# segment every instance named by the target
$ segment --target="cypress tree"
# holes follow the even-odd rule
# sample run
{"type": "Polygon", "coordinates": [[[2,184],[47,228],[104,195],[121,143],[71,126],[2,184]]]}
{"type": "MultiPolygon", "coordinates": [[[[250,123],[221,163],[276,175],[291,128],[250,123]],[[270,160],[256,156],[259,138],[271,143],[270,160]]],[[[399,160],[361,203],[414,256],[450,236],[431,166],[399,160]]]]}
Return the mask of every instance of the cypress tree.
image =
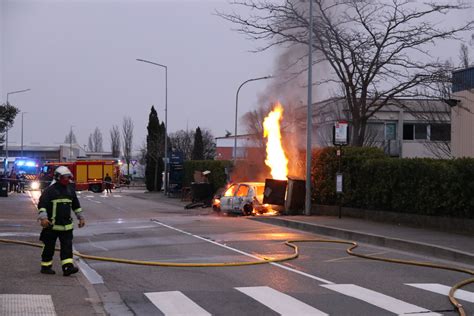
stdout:
{"type": "Polygon", "coordinates": [[[194,141],[192,155],[192,160],[204,160],[204,150],[203,139],[201,130],[198,126],[197,128],[194,137],[194,141]]]}
{"type": "Polygon", "coordinates": [[[162,152],[161,148],[164,141],[163,139],[164,135],[154,106],[152,106],[149,116],[149,120],[147,128],[148,133],[146,140],[147,149],[146,158],[145,179],[147,191],[160,191],[162,184],[162,175],[163,169],[162,152]]]}

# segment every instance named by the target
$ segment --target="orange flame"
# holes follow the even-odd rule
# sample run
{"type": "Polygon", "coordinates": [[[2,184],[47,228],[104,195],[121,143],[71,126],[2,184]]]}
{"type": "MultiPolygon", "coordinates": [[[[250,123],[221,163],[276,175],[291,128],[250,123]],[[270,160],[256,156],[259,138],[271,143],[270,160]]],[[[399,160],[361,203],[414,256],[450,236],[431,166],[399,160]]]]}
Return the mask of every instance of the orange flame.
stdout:
{"type": "Polygon", "coordinates": [[[288,170],[288,160],[283,149],[281,141],[280,122],[283,115],[283,106],[278,102],[273,109],[264,120],[263,124],[264,130],[264,135],[267,139],[266,151],[267,155],[265,162],[271,169],[271,174],[274,180],[287,180],[288,170]]]}

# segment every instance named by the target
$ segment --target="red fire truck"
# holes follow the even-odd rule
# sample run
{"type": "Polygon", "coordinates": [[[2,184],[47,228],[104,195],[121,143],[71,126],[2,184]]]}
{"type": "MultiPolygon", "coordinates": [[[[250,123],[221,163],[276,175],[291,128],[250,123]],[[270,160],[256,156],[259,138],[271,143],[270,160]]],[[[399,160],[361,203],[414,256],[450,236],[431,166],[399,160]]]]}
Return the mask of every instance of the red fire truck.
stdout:
{"type": "Polygon", "coordinates": [[[52,179],[56,168],[60,166],[65,166],[69,168],[73,174],[77,190],[89,190],[96,193],[102,192],[105,188],[104,177],[105,179],[107,173],[112,179],[114,186],[120,182],[120,161],[116,160],[79,160],[72,162],[48,162],[44,164],[41,170],[43,174],[48,175],[52,179]]]}

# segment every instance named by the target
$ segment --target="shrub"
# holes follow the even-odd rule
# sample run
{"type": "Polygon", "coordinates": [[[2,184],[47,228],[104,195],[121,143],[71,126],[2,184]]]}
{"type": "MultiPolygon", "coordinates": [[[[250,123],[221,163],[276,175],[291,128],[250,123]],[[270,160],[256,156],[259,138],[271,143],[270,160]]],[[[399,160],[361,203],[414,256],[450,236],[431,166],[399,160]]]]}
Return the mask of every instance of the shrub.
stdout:
{"type": "MultiPolygon", "coordinates": [[[[341,169],[344,175],[344,191],[341,202],[344,206],[436,216],[446,216],[466,218],[474,218],[474,159],[468,158],[449,160],[423,159],[398,159],[386,157],[381,151],[369,148],[344,148],[341,169]]],[[[338,168],[338,162],[335,152],[336,148],[325,148],[313,153],[313,183],[314,191],[313,200],[322,204],[336,204],[337,198],[335,191],[335,179],[338,168]]]]}

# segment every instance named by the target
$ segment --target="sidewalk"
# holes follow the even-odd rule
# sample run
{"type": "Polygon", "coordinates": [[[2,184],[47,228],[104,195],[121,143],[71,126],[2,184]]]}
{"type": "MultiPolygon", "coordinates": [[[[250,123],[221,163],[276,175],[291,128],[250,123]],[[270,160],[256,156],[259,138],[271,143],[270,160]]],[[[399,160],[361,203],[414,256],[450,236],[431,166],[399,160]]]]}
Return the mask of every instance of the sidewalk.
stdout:
{"type": "MultiPolygon", "coordinates": [[[[276,216],[268,217],[264,216],[248,217],[249,219],[271,224],[305,231],[346,240],[359,242],[410,252],[435,258],[457,262],[474,266],[474,235],[468,235],[449,233],[431,229],[407,227],[395,224],[385,223],[347,217],[339,218],[335,216],[315,216],[276,216]]],[[[159,193],[147,193],[141,192],[135,192],[130,196],[173,204],[177,206],[183,206],[183,212],[190,212],[184,209],[184,205],[190,202],[184,202],[177,198],[169,198],[159,193]]],[[[203,210],[212,211],[208,208],[203,210]]]]}

